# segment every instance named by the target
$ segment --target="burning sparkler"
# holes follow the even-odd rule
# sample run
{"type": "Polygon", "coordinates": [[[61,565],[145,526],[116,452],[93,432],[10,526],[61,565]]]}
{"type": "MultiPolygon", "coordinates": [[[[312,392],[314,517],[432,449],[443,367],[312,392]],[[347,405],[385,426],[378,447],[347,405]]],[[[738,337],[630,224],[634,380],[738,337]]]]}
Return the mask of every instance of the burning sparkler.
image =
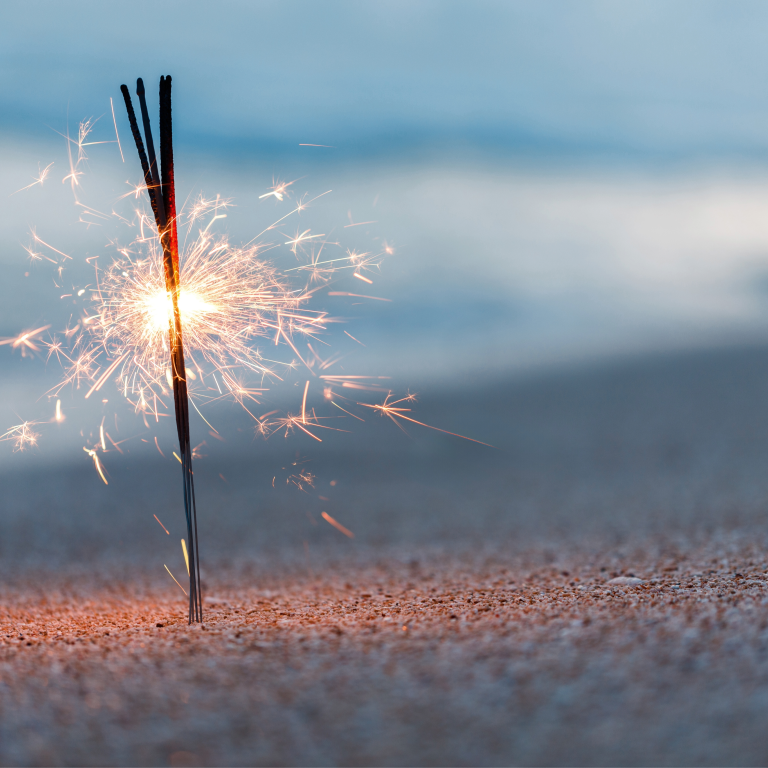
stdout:
{"type": "MultiPolygon", "coordinates": [[[[156,159],[143,81],[138,78],[136,91],[140,101],[148,159],[138,126],[127,86],[121,86],[133,134],[141,163],[162,249],[166,294],[165,300],[158,306],[156,297],[140,297],[144,307],[156,320],[163,315],[167,318],[170,353],[170,374],[182,467],[184,504],[188,538],[190,542],[188,568],[190,582],[189,601],[189,622],[202,621],[202,599],[200,579],[198,539],[189,419],[189,404],[182,327],[179,262],[175,196],[171,111],[171,79],[169,75],[160,79],[160,149],[162,169],[162,183],[156,159]]],[[[97,389],[125,358],[123,354],[107,370],[91,390],[97,389]]],[[[198,311],[204,310],[192,300],[188,298],[188,305],[198,311]]]]}
{"type": "MultiPolygon", "coordinates": [[[[322,288],[326,296],[389,302],[388,298],[368,294],[381,260],[394,250],[385,242],[377,251],[350,249],[302,226],[290,234],[276,229],[290,216],[304,211],[313,200],[297,197],[291,209],[244,246],[235,247],[211,226],[226,216],[229,200],[199,198],[176,213],[171,116],[171,78],[160,81],[160,157],[156,156],[142,80],[137,81],[143,136],[126,86],[121,87],[145,180],[119,199],[148,197],[153,216],[136,209],[136,235],[129,246],[110,241],[120,254],[108,268],[99,267],[94,255],[85,260],[94,267],[95,281],[60,297],[86,300],[85,310],[49,341],[40,339],[49,325],[0,341],[25,355],[40,353],[44,346],[65,365],[64,379],[48,393],[57,398],[54,422],[64,421],[58,394],[67,383],[85,390],[85,398],[96,398],[108,382],[114,382],[148,428],[147,416],[157,422],[172,398],[180,450],[172,454],[181,462],[187,534],[182,546],[189,577],[189,622],[202,620],[200,568],[192,462],[203,444],[191,449],[189,407],[195,408],[216,439],[222,439],[197,406],[223,399],[235,399],[253,419],[256,432],[264,436],[297,433],[322,443],[322,430],[344,431],[328,422],[332,419],[362,420],[370,408],[402,427],[406,422],[460,437],[412,418],[409,406],[415,396],[395,399],[386,377],[336,373],[342,354],[321,355],[321,337],[335,320],[322,310],[310,309],[309,303],[322,288]],[[278,364],[288,371],[304,367],[299,411],[292,413],[256,410],[273,379],[281,380],[278,364]],[[300,264],[280,271],[262,257],[268,246],[256,241],[270,229],[281,235],[280,241],[300,264]],[[328,289],[340,270],[349,270],[365,294],[328,289]],[[268,357],[254,345],[261,340],[267,349],[285,345],[295,356],[288,364],[268,357]],[[319,387],[332,415],[318,415],[308,395],[319,387]],[[361,401],[372,394],[380,401],[375,404],[361,401]],[[297,289],[288,280],[306,278],[297,289]]],[[[99,143],[88,138],[95,121],[84,121],[74,139],[66,134],[70,170],[63,180],[70,183],[83,224],[90,225],[112,218],[80,200],[86,146],[99,143]]],[[[29,258],[53,262],[59,274],[72,263],[72,257],[32,232],[29,258]]],[[[98,441],[84,448],[105,485],[109,476],[99,456],[126,441],[113,440],[101,422],[98,441]]],[[[36,422],[25,422],[9,429],[0,439],[13,442],[15,451],[37,444],[36,422]]],[[[274,181],[270,190],[260,197],[280,202],[293,197],[292,182],[274,181]]],[[[301,491],[313,486],[314,475],[301,469],[285,480],[301,491]]],[[[321,517],[347,537],[354,535],[325,510],[321,517]]],[[[373,222],[354,222],[350,213],[346,229],[373,222]]],[[[113,209],[112,215],[125,224],[132,224],[113,209]]],[[[350,340],[365,347],[362,341],[344,330],[350,340]]],[[[31,186],[44,182],[47,168],[31,186]]]]}

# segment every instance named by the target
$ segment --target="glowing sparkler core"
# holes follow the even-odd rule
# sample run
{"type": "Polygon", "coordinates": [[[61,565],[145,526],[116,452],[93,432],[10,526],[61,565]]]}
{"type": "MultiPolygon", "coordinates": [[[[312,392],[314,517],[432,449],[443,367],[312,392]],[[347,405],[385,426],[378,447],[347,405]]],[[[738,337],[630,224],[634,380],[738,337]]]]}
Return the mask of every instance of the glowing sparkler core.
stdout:
{"type": "MultiPolygon", "coordinates": [[[[275,268],[259,258],[259,247],[232,248],[224,238],[213,238],[204,231],[180,259],[178,304],[184,331],[184,342],[187,365],[200,379],[202,397],[212,386],[221,395],[219,380],[238,399],[248,392],[236,382],[233,367],[244,367],[264,377],[274,374],[253,345],[254,338],[290,336],[297,333],[316,334],[323,326],[323,315],[298,310],[309,294],[304,290],[296,291],[282,283],[275,268]],[[205,379],[212,375],[214,380],[206,383],[205,379]]],[[[168,347],[170,322],[173,318],[173,301],[165,283],[162,254],[156,239],[148,242],[149,255],[133,260],[127,257],[116,261],[99,276],[99,288],[94,293],[95,313],[89,318],[88,335],[81,336],[82,351],[70,367],[69,381],[75,379],[84,359],[95,362],[106,355],[107,362],[120,361],[113,372],[122,392],[138,394],[153,392],[158,395],[167,394],[168,347]]]]}
{"type": "MultiPolygon", "coordinates": [[[[173,315],[173,307],[172,296],[165,291],[160,291],[149,297],[146,303],[146,334],[151,337],[159,332],[167,334],[168,328],[173,315]]],[[[205,317],[214,313],[223,313],[222,309],[206,301],[202,295],[180,288],[179,297],[179,308],[184,328],[188,330],[200,322],[204,322],[205,317]]]]}

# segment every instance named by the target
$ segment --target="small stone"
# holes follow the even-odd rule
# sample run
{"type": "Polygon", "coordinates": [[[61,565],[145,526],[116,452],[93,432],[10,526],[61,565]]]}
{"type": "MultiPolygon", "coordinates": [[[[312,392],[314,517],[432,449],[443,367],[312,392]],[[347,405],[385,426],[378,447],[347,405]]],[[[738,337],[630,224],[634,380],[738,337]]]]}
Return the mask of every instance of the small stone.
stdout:
{"type": "Polygon", "coordinates": [[[627,576],[619,576],[611,579],[607,582],[609,584],[627,586],[638,586],[645,583],[644,580],[637,577],[627,576]]]}

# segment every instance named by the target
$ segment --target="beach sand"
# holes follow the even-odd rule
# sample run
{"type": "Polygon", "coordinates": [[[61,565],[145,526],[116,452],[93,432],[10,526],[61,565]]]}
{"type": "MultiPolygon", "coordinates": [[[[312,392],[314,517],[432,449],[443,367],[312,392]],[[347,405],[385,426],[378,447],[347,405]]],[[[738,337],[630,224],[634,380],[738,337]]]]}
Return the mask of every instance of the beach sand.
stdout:
{"type": "Polygon", "coordinates": [[[768,350],[755,348],[663,356],[506,381],[424,399],[421,415],[497,444],[496,451],[446,441],[439,436],[374,440],[367,450],[334,448],[316,464],[319,494],[337,476],[332,513],[356,534],[349,540],[317,517],[328,501],[301,504],[246,481],[249,466],[232,466],[228,484],[201,496],[205,625],[188,627],[182,594],[162,569],[165,537],[140,499],[151,490],[165,504],[162,476],[139,465],[103,490],[93,472],[67,467],[6,475],[0,551],[0,763],[7,765],[759,765],[768,761],[768,558],[765,553],[768,491],[768,350]]]}

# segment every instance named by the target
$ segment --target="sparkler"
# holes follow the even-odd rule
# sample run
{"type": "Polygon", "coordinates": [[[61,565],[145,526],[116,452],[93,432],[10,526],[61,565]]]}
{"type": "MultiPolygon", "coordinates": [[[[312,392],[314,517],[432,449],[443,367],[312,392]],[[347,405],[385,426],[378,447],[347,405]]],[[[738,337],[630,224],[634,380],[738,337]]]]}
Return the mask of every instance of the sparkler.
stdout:
{"type": "MultiPolygon", "coordinates": [[[[159,174],[142,78],[137,80],[137,94],[139,98],[147,150],[146,154],[127,85],[121,86],[134,138],[141,163],[162,249],[166,291],[172,307],[168,330],[173,398],[183,477],[183,495],[188,538],[190,543],[188,555],[189,589],[189,623],[202,621],[202,599],[199,564],[199,551],[189,418],[189,404],[180,301],[180,282],[172,139],[171,76],[160,78],[160,149],[162,169],[162,182],[159,174]]],[[[119,357],[99,381],[104,381],[121,361],[119,357]]]]}
{"type": "MultiPolygon", "coordinates": [[[[321,358],[321,336],[335,320],[325,312],[304,306],[322,289],[326,296],[382,302],[392,300],[367,293],[382,259],[394,251],[385,241],[376,251],[350,249],[302,226],[290,234],[276,228],[289,217],[302,212],[327,191],[310,200],[292,194],[293,181],[273,180],[272,188],[259,199],[272,198],[279,203],[295,196],[295,206],[244,246],[232,247],[225,236],[214,234],[211,224],[225,217],[229,200],[199,198],[176,213],[171,114],[171,78],[160,80],[160,154],[156,157],[143,83],[137,82],[143,138],[127,86],[121,87],[145,182],[135,186],[119,200],[147,195],[154,216],[139,208],[133,223],[113,209],[111,217],[79,199],[86,146],[105,142],[87,140],[96,121],[81,122],[76,140],[67,135],[70,172],[63,179],[71,185],[82,223],[88,226],[114,218],[135,232],[129,245],[118,245],[117,238],[109,241],[120,255],[104,269],[93,255],[84,260],[95,269],[95,282],[63,294],[60,298],[87,301],[80,315],[49,341],[40,338],[50,325],[1,339],[0,343],[29,356],[46,348],[64,364],[66,375],[48,394],[57,397],[66,383],[87,390],[85,398],[95,398],[108,381],[113,381],[149,430],[148,416],[158,423],[169,394],[173,395],[179,450],[171,454],[181,463],[187,537],[181,542],[189,577],[189,622],[203,620],[193,463],[202,454],[190,442],[190,404],[211,429],[211,437],[222,439],[195,402],[235,399],[254,420],[256,434],[299,433],[322,443],[321,430],[347,431],[328,424],[329,419],[353,419],[359,422],[370,408],[404,429],[407,423],[462,437],[414,419],[408,406],[415,397],[395,398],[384,377],[333,372],[344,357],[340,351],[321,358]],[[290,373],[300,365],[304,366],[299,413],[285,413],[260,407],[268,379],[282,380],[275,369],[282,364],[290,373]],[[252,244],[268,231],[275,231],[299,264],[280,271],[260,256],[263,250],[279,244],[252,244]],[[286,345],[295,356],[290,363],[272,359],[253,346],[258,337],[271,346],[286,345]],[[349,270],[360,293],[330,289],[340,270],[349,270]],[[317,414],[310,395],[320,388],[332,416],[317,414]],[[291,287],[289,278],[306,278],[303,287],[291,287]],[[372,394],[383,399],[378,405],[361,401],[372,394]],[[258,387],[245,383],[254,374],[261,379],[258,387]],[[202,225],[196,236],[191,233],[199,221],[202,225]],[[336,246],[342,253],[328,253],[336,246]]],[[[31,231],[30,260],[52,262],[59,275],[74,263],[74,258],[31,231]]],[[[105,485],[110,477],[99,455],[127,441],[112,439],[101,420],[99,441],[83,448],[105,485]]],[[[0,436],[0,441],[13,442],[15,451],[35,446],[39,436],[33,427],[41,421],[18,424],[0,436]]],[[[285,480],[301,492],[314,486],[313,474],[299,469],[285,480]]],[[[355,535],[324,510],[321,517],[349,539],[355,535]]],[[[345,230],[374,222],[354,222],[350,212],[345,230]]],[[[54,423],[65,420],[57,398],[54,423]]],[[[43,184],[50,166],[29,187],[43,184]]],[[[364,342],[344,330],[350,341],[365,347],[364,342]]],[[[155,436],[153,445],[165,456],[155,436]]],[[[171,534],[155,514],[166,535],[171,534]]]]}

